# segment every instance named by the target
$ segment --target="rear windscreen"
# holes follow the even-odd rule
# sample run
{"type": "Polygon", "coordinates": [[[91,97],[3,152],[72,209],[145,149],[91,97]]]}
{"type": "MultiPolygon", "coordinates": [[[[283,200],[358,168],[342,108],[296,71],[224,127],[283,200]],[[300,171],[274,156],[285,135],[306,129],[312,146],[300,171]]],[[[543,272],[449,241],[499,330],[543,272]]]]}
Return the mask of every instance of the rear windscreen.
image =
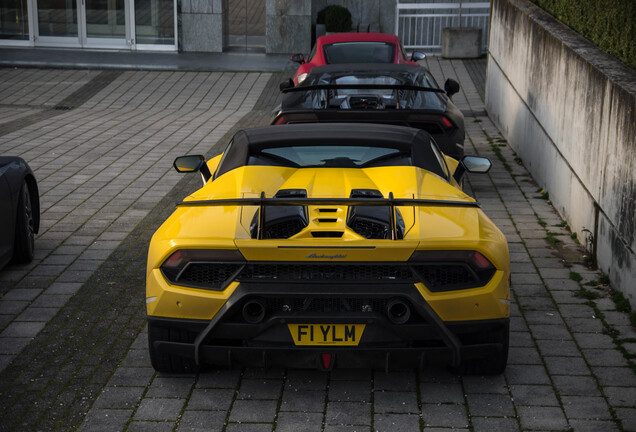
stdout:
{"type": "Polygon", "coordinates": [[[395,45],[390,43],[376,42],[345,42],[341,43],[334,43],[323,47],[326,64],[355,63],[393,63],[395,56],[395,45]]]}

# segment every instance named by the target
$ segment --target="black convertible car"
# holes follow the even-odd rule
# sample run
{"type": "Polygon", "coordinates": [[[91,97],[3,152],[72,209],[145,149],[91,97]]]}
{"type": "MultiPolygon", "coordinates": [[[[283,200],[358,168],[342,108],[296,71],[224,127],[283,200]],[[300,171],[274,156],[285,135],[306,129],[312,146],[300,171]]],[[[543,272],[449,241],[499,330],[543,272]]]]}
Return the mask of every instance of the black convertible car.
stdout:
{"type": "Polygon", "coordinates": [[[12,260],[17,264],[30,262],[33,258],[35,234],[39,231],[40,213],[38,186],[34,175],[30,167],[21,157],[0,157],[0,227],[0,269],[12,260]]]}
{"type": "Polygon", "coordinates": [[[428,70],[420,66],[393,64],[336,64],[313,68],[305,80],[295,88],[291,80],[281,83],[281,89],[284,93],[280,110],[275,115],[272,124],[282,124],[320,122],[368,122],[408,126],[424,130],[430,134],[444,153],[458,160],[464,155],[464,116],[449,98],[459,91],[459,84],[451,79],[446,80],[443,91],[428,70]]]}

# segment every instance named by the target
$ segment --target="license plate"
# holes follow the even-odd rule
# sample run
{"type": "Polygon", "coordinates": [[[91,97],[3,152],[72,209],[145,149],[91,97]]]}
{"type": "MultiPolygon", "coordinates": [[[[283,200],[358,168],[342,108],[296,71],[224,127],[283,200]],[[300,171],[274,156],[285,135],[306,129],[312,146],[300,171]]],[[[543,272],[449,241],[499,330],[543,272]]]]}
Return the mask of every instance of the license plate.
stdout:
{"type": "Polygon", "coordinates": [[[294,341],[295,345],[309,345],[320,346],[324,345],[333,346],[337,345],[346,346],[357,346],[361,338],[366,324],[288,324],[289,330],[294,341]]]}

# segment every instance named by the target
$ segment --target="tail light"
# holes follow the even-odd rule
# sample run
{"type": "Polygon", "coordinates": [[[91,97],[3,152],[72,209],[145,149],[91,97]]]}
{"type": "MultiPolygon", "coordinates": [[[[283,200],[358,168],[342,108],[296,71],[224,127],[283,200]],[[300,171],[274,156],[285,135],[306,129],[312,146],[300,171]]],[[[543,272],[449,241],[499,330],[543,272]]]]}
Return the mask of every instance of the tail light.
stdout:
{"type": "Polygon", "coordinates": [[[441,123],[445,129],[448,129],[453,127],[453,125],[450,121],[449,119],[444,116],[442,116],[440,120],[441,123]]]}
{"type": "Polygon", "coordinates": [[[410,267],[417,276],[427,287],[430,291],[439,292],[480,287],[486,285],[497,270],[490,261],[482,254],[476,251],[456,251],[452,250],[438,251],[426,251],[422,250],[414,252],[409,261],[410,267]]]}
{"type": "Polygon", "coordinates": [[[292,114],[286,113],[275,119],[273,123],[274,125],[278,125],[300,123],[311,123],[318,122],[318,117],[314,114],[306,113],[296,114],[292,114]]]}
{"type": "Polygon", "coordinates": [[[165,277],[173,284],[217,290],[222,290],[234,279],[243,266],[245,260],[238,250],[185,249],[176,251],[161,264],[161,270],[165,277]]]}

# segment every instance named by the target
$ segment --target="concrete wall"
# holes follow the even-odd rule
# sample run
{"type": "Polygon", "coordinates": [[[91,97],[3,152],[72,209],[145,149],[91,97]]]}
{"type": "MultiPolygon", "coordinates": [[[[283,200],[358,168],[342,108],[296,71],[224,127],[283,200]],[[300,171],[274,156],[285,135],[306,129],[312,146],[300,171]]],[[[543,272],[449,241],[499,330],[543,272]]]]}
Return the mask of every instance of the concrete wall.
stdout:
{"type": "Polygon", "coordinates": [[[227,25],[227,0],[181,0],[180,29],[180,40],[179,49],[185,52],[222,52],[225,45],[224,25],[227,25]]]}
{"type": "Polygon", "coordinates": [[[636,307],[636,73],[605,53],[527,0],[493,0],[492,5],[486,97],[486,103],[489,114],[541,186],[549,192],[551,201],[583,242],[587,238],[594,240],[599,268],[609,275],[613,286],[623,292],[636,307]]]}
{"type": "Polygon", "coordinates": [[[311,48],[311,0],[267,0],[266,5],[266,53],[294,53],[299,52],[308,53],[311,48]]]}
{"type": "Polygon", "coordinates": [[[394,33],[395,27],[396,0],[312,0],[312,23],[316,22],[318,12],[327,6],[332,4],[347,7],[352,15],[352,25],[356,30],[358,24],[366,24],[372,26],[371,29],[385,33],[394,33]]]}

